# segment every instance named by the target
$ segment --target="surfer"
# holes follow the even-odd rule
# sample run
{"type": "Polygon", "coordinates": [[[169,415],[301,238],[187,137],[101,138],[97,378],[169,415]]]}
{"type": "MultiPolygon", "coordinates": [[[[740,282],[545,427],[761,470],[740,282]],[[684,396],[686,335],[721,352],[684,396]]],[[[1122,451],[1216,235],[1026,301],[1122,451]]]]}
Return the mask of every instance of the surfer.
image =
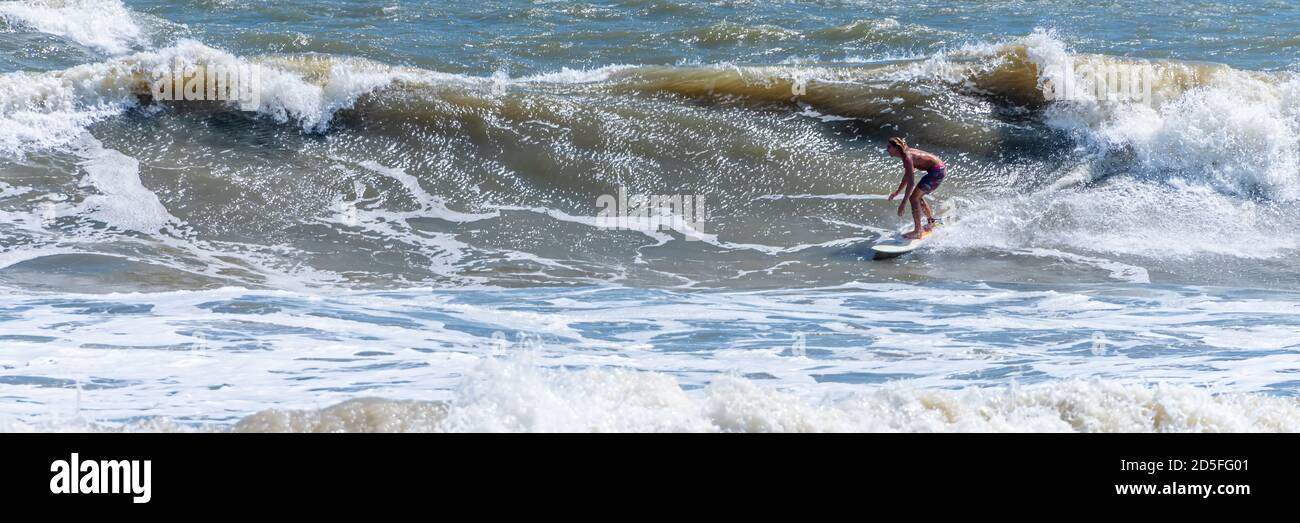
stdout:
{"type": "Polygon", "coordinates": [[[907,203],[911,202],[911,209],[914,222],[914,230],[903,237],[909,239],[922,239],[933,229],[935,222],[931,209],[923,197],[938,188],[945,177],[945,167],[943,161],[933,154],[917,149],[908,147],[903,138],[896,137],[888,139],[887,152],[890,156],[902,159],[904,168],[903,180],[895,191],[888,196],[890,202],[903,191],[905,197],[898,207],[898,215],[902,217],[907,203]],[[914,183],[914,171],[916,167],[928,173],[918,183],[914,183]],[[927,218],[927,225],[922,229],[920,217],[922,210],[927,218]]]}

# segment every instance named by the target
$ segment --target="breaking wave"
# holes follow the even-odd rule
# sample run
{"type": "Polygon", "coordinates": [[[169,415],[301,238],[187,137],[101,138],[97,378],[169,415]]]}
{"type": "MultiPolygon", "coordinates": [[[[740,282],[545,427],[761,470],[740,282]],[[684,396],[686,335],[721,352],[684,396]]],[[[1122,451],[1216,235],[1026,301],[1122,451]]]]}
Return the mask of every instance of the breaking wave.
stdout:
{"type": "Polygon", "coordinates": [[[774,390],[739,377],[722,377],[697,391],[685,391],[672,375],[620,369],[546,370],[516,363],[487,361],[467,376],[449,401],[389,400],[365,397],[314,410],[267,410],[243,417],[230,427],[184,425],[160,417],[113,426],[68,419],[39,427],[12,421],[4,430],[153,431],[229,430],[237,432],[1089,432],[1294,432],[1300,430],[1300,403],[1296,399],[1245,394],[1217,394],[1195,386],[1118,384],[1099,381],[1069,381],[1037,385],[949,390],[892,386],[821,399],[774,390]]]}
{"type": "MultiPolygon", "coordinates": [[[[724,230],[764,201],[778,214],[795,200],[762,199],[775,194],[866,193],[860,185],[886,186],[896,175],[871,144],[896,133],[952,159],[952,180],[940,195],[957,218],[935,238],[940,251],[1072,252],[1075,260],[1098,260],[1094,265],[1178,270],[1179,261],[1206,255],[1273,260],[1294,254],[1300,215],[1287,205],[1300,197],[1300,84],[1294,73],[1242,71],[1218,64],[1154,61],[1071,53],[1052,34],[1040,32],[1013,40],[953,48],[921,59],[845,64],[610,66],[516,77],[451,74],[323,54],[238,56],[190,40],[53,72],[15,72],[0,76],[0,154],[15,159],[84,149],[92,129],[154,125],[183,130],[192,114],[241,129],[240,141],[271,133],[283,141],[315,138],[358,144],[353,154],[327,153],[335,169],[365,173],[401,172],[399,187],[411,197],[436,204],[438,218],[490,228],[515,213],[538,210],[542,216],[591,217],[590,201],[623,185],[648,192],[666,184],[684,192],[708,195],[724,230]],[[255,111],[242,112],[235,102],[205,103],[152,100],[152,87],[175,74],[176,66],[252,68],[260,79],[255,111]],[[1151,99],[1131,102],[1089,98],[1055,100],[1045,94],[1054,85],[1090,81],[1060,76],[1082,67],[1149,66],[1157,80],[1151,99]],[[364,147],[385,147],[386,163],[364,147]]],[[[404,270],[455,278],[485,258],[504,256],[567,271],[575,265],[554,258],[398,225],[421,219],[412,209],[374,208],[360,214],[368,235],[402,236],[415,266],[404,270]]],[[[205,237],[203,218],[172,211],[175,186],[153,194],[139,186],[142,206],[106,211],[104,202],[58,207],[121,228],[154,235],[167,222],[185,238],[205,237]]],[[[861,220],[838,209],[816,219],[831,226],[820,239],[790,244],[757,230],[704,243],[728,251],[750,251],[778,257],[860,240],[860,230],[884,231],[888,223],[861,225],[850,236],[834,230],[861,220]]],[[[364,200],[366,181],[340,179],[329,195],[299,204],[308,214],[259,217],[262,223],[285,223],[290,251],[314,241],[304,231],[319,223],[344,229],[352,218],[320,210],[364,200]]],[[[583,282],[626,277],[623,266],[589,271],[604,261],[584,259],[583,282]]],[[[15,186],[10,193],[30,202],[35,188],[15,186]]],[[[685,238],[651,234],[654,247],[685,238]]],[[[267,186],[271,199],[294,197],[275,186],[267,186]]],[[[848,38],[866,28],[841,28],[848,38]]],[[[429,277],[409,274],[402,279],[424,282],[429,277]]],[[[234,202],[212,201],[201,204],[234,207],[234,202]]],[[[100,141],[123,142],[111,132],[100,141]]],[[[267,206],[269,214],[294,210],[267,206]]],[[[282,251],[285,244],[254,247],[282,251]]],[[[154,178],[165,186],[181,181],[154,178]]],[[[257,244],[258,234],[239,241],[257,244]]],[[[630,259],[643,260],[641,246],[630,259]]]]}

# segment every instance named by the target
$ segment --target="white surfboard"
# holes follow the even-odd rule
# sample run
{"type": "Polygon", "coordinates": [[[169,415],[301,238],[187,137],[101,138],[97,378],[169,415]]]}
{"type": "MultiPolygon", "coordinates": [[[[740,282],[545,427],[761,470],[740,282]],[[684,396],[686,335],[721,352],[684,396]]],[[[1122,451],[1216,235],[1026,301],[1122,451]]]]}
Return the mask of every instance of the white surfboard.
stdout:
{"type": "Polygon", "coordinates": [[[925,242],[925,238],[921,239],[903,239],[899,233],[893,237],[879,241],[872,246],[873,255],[873,259],[877,260],[888,259],[898,257],[911,252],[918,248],[925,242]]]}
{"type": "MultiPolygon", "coordinates": [[[[902,237],[907,231],[895,233],[892,237],[883,238],[872,245],[873,259],[877,260],[895,258],[911,252],[917,249],[927,241],[933,233],[933,228],[931,233],[920,239],[909,239],[902,237]]],[[[941,227],[942,223],[935,223],[934,229],[941,227]]]]}

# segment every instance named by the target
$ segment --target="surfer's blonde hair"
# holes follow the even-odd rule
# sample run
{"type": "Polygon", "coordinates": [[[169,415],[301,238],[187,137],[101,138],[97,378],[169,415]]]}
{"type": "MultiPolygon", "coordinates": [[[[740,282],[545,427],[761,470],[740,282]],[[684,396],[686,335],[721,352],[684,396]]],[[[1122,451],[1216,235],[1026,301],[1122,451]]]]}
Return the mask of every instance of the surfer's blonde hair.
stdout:
{"type": "Polygon", "coordinates": [[[908,147],[904,139],[900,137],[893,137],[888,140],[888,144],[898,149],[901,154],[906,154],[908,147]]]}

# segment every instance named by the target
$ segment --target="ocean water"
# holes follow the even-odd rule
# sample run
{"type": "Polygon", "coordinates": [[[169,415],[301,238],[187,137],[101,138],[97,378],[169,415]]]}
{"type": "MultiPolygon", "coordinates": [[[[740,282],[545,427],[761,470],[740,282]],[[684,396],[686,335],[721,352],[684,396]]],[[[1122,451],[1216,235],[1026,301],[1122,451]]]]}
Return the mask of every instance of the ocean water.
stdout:
{"type": "Polygon", "coordinates": [[[876,2],[240,1],[19,0],[0,3],[0,430],[262,431],[1300,431],[1300,255],[1300,7],[1291,2],[876,2]],[[895,135],[946,160],[950,174],[933,200],[946,222],[921,251],[893,261],[870,261],[870,242],[905,225],[886,198],[902,171],[881,149],[895,135]],[[165,100],[154,88],[180,65],[253,71],[255,102],[165,100]],[[623,194],[685,196],[700,213],[615,230],[600,220],[600,197],[623,194]],[[1089,89],[1109,81],[1091,71],[1149,72],[1141,100],[1089,89]]]}

